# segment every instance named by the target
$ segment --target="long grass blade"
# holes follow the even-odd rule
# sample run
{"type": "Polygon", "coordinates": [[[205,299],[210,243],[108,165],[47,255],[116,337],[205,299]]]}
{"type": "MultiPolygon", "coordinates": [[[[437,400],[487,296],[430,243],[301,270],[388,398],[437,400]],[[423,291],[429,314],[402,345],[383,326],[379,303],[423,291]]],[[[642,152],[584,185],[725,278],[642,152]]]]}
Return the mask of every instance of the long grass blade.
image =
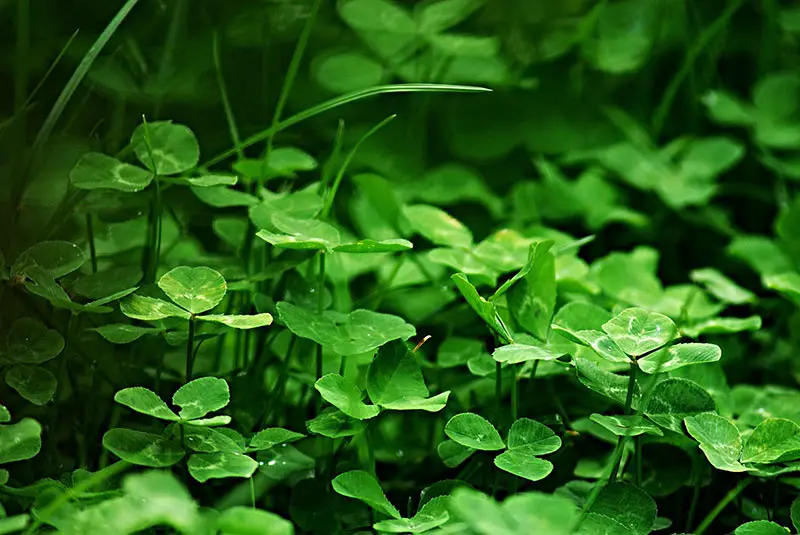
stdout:
{"type": "Polygon", "coordinates": [[[337,173],[330,191],[326,196],[323,208],[321,212],[320,217],[324,219],[329,214],[335,197],[344,175],[352,160],[361,146],[364,142],[396,117],[395,113],[374,126],[369,130],[360,138],[349,152],[337,173]]]}
{"type": "Polygon", "coordinates": [[[491,89],[480,87],[459,85],[412,83],[377,86],[341,95],[300,112],[244,140],[241,144],[221,153],[203,164],[204,167],[212,166],[234,155],[239,151],[263,141],[278,132],[312,117],[344,105],[367,98],[388,93],[435,92],[455,92],[459,93],[490,92],[491,89]]]}
{"type": "MultiPolygon", "coordinates": [[[[212,43],[212,51],[217,80],[219,90],[222,103],[232,142],[236,146],[240,145],[240,135],[235,116],[232,109],[222,69],[218,34],[214,31],[212,43]]],[[[240,150],[236,152],[239,159],[243,158],[243,152],[240,150]]]]}
{"type": "Polygon", "coordinates": [[[102,50],[127,16],[140,0],[127,0],[97,39],[85,55],[62,91],[38,133],[32,147],[32,153],[34,160],[49,138],[58,120],[61,116],[68,103],[102,50]]]}

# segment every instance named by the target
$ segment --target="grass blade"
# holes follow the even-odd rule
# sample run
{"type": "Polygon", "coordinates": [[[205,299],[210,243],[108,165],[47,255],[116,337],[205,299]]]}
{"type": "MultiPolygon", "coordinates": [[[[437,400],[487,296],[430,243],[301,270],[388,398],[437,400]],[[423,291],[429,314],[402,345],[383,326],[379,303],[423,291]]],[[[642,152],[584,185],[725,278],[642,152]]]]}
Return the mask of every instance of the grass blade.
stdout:
{"type": "Polygon", "coordinates": [[[122,7],[100,35],[85,55],[62,91],[38,133],[32,147],[34,162],[37,155],[49,138],[58,120],[83,79],[100,53],[126,17],[140,0],[127,0],[122,7]]]}
{"type": "Polygon", "coordinates": [[[265,140],[276,133],[305,120],[335,108],[360,100],[382,94],[393,93],[428,92],[489,92],[491,89],[481,87],[458,85],[417,83],[408,83],[377,86],[345,94],[319,104],[292,116],[246,139],[240,144],[216,156],[202,165],[206,167],[214,165],[234,155],[239,151],[265,140]]]}

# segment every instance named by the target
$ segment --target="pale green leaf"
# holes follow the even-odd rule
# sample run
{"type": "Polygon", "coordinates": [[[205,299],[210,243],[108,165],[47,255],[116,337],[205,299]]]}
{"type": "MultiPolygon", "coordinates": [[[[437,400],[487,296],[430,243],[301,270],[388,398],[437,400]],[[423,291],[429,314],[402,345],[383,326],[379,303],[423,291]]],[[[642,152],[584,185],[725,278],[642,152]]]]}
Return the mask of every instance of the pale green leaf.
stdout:
{"type": "Polygon", "coordinates": [[[172,400],[173,404],[181,407],[180,418],[184,420],[194,420],[203,417],[209,413],[224,408],[230,401],[230,394],[228,384],[224,379],[213,377],[203,377],[185,384],[174,393],[172,400]]]}
{"type": "Polygon", "coordinates": [[[178,421],[179,417],[173,412],[161,398],[152,391],[146,388],[140,387],[131,387],[118,391],[114,397],[115,401],[136,411],[143,414],[170,421],[178,421]]]}
{"type": "Polygon", "coordinates": [[[70,172],[70,181],[75,188],[84,190],[105,189],[117,190],[124,192],[136,192],[145,189],[152,181],[154,176],[151,172],[129,164],[124,163],[110,156],[100,153],[87,153],[79,160],[70,172]]]}
{"type": "Polygon", "coordinates": [[[29,418],[24,418],[15,424],[0,425],[0,464],[3,464],[30,459],[36,456],[40,451],[42,444],[41,437],[42,431],[42,427],[36,420],[29,418]]]}
{"type": "Polygon", "coordinates": [[[648,374],[669,372],[687,366],[719,361],[721,357],[721,348],[714,344],[692,343],[683,343],[670,346],[652,353],[638,360],[641,370],[648,374]]]}
{"type": "Polygon", "coordinates": [[[189,473],[193,478],[202,483],[211,479],[218,479],[232,477],[250,478],[254,473],[260,464],[245,454],[230,452],[217,452],[215,453],[195,453],[189,459],[187,465],[189,473]]]}
{"type": "Polygon", "coordinates": [[[604,324],[602,328],[619,347],[629,355],[638,356],[663,346],[678,336],[677,328],[671,319],[661,314],[650,312],[641,308],[628,308],[604,324]]]}
{"type": "Polygon", "coordinates": [[[372,418],[378,415],[380,408],[374,405],[366,405],[362,400],[362,393],[355,384],[344,377],[340,375],[331,373],[323,376],[315,382],[315,388],[321,395],[326,400],[347,415],[358,420],[363,420],[372,418]]]}
{"type": "Polygon", "coordinates": [[[180,442],[168,439],[163,436],[134,430],[117,428],[107,431],[103,437],[103,446],[121,459],[136,465],[160,468],[171,466],[180,461],[185,454],[180,442]]]}
{"type": "Polygon", "coordinates": [[[653,389],[644,411],[645,415],[657,424],[670,430],[681,433],[684,418],[706,412],[713,412],[716,408],[713,398],[698,384],[686,379],[678,378],[670,378],[658,383],[653,389]]]}
{"type": "Polygon", "coordinates": [[[742,450],[742,439],[739,431],[733,423],[728,419],[713,413],[704,413],[685,418],[684,422],[687,430],[692,437],[699,442],[701,449],[711,465],[720,470],[731,472],[743,472],[747,470],[739,461],[742,450]]]}
{"type": "Polygon", "coordinates": [[[208,267],[194,267],[180,266],[169,271],[159,279],[158,285],[171,300],[193,314],[199,314],[212,309],[218,305],[224,297],[227,289],[226,281],[220,273],[208,267]]]}
{"type": "Polygon", "coordinates": [[[305,437],[305,435],[281,428],[267,428],[256,433],[250,440],[247,448],[252,451],[268,449],[278,445],[297,441],[305,437]]]}
{"type": "Polygon", "coordinates": [[[538,481],[544,478],[552,472],[554,466],[550,462],[531,455],[523,451],[517,450],[508,450],[495,457],[494,464],[500,469],[522,478],[532,481],[538,481]]]}
{"type": "Polygon", "coordinates": [[[339,494],[362,501],[372,508],[393,518],[400,519],[401,515],[393,505],[389,502],[380,486],[379,482],[367,472],[359,470],[353,470],[339,475],[332,480],[333,489],[339,494]]]}
{"type": "Polygon", "coordinates": [[[139,125],[135,130],[131,138],[131,145],[139,161],[149,169],[160,175],[174,175],[190,169],[197,165],[199,158],[199,146],[195,135],[188,127],[168,121],[156,121],[139,125]]]}
{"type": "Polygon", "coordinates": [[[197,320],[218,323],[237,329],[252,329],[270,325],[273,319],[270,313],[261,313],[250,315],[208,315],[198,316],[197,320]]]}
{"type": "Polygon", "coordinates": [[[381,253],[400,252],[409,250],[413,248],[413,244],[407,240],[401,239],[393,239],[379,240],[366,239],[356,242],[335,246],[333,251],[347,253],[381,253]]]}
{"type": "Polygon", "coordinates": [[[148,321],[154,321],[172,317],[182,318],[187,320],[191,318],[191,314],[171,303],[156,298],[134,294],[127,297],[120,302],[120,310],[124,315],[133,319],[148,321]]]}
{"type": "Polygon", "coordinates": [[[372,528],[382,533],[421,533],[429,531],[444,524],[449,520],[450,516],[447,510],[447,506],[449,501],[449,496],[436,496],[429,501],[423,504],[414,516],[410,518],[406,518],[386,520],[374,524],[372,528]]]}
{"type": "Polygon", "coordinates": [[[755,294],[744,288],[738,285],[719,271],[713,268],[704,268],[702,269],[693,270],[690,274],[691,279],[695,282],[703,285],[707,291],[722,302],[734,305],[739,305],[753,302],[756,298],[755,294]]]}
{"type": "Polygon", "coordinates": [[[650,422],[640,415],[620,415],[612,416],[597,414],[590,415],[590,420],[602,426],[615,435],[628,437],[646,434],[658,436],[663,436],[663,432],[654,424],[650,422]]]}
{"type": "Polygon", "coordinates": [[[451,439],[461,445],[473,449],[485,451],[494,451],[504,449],[505,445],[496,428],[487,420],[481,416],[473,413],[462,413],[454,416],[448,421],[445,427],[445,434],[451,439]]]}
{"type": "Polygon", "coordinates": [[[221,531],[222,535],[294,535],[294,528],[292,523],[275,514],[268,511],[242,506],[234,506],[226,509],[220,513],[216,520],[216,529],[221,531]]]}
{"type": "Polygon", "coordinates": [[[410,205],[403,208],[403,213],[410,223],[415,232],[421,235],[436,245],[458,248],[468,248],[472,246],[473,240],[471,231],[457,220],[441,209],[428,205],[410,205]]]}

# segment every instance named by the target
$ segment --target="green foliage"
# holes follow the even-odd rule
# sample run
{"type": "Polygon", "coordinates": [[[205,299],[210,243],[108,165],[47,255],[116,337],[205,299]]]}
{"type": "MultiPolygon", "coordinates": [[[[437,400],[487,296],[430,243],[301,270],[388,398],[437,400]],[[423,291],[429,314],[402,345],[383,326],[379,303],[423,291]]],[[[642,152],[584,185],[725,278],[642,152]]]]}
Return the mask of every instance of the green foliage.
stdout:
{"type": "Polygon", "coordinates": [[[0,94],[0,376],[0,533],[247,535],[406,533],[477,535],[646,535],[652,533],[768,535],[800,530],[800,370],[796,353],[800,315],[800,79],[797,50],[800,10],[790,3],[729,1],[315,0],[256,2],[125,2],[120,6],[0,0],[3,90],[0,94]]]}

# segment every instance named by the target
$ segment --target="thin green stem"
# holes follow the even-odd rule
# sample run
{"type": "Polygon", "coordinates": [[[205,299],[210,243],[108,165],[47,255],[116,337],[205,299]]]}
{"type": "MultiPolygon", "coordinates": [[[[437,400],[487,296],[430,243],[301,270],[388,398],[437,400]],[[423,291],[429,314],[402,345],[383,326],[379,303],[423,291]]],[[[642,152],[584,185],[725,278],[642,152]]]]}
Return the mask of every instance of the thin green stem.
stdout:
{"type": "Polygon", "coordinates": [[[502,407],[502,366],[500,362],[496,362],[495,376],[495,423],[499,423],[502,407]]]}
{"type": "Polygon", "coordinates": [[[87,237],[90,253],[91,265],[93,273],[97,273],[98,267],[96,248],[93,225],[93,217],[91,213],[86,213],[86,225],[87,237]]]}
{"type": "Polygon", "coordinates": [[[186,357],[186,365],[185,380],[187,383],[193,381],[194,352],[194,341],[196,324],[196,320],[194,316],[192,316],[189,321],[186,357]]]}
{"type": "Polygon", "coordinates": [[[691,527],[694,523],[694,519],[699,501],[702,485],[702,481],[700,476],[695,468],[694,473],[695,479],[693,489],[692,497],[686,521],[685,530],[687,532],[691,531],[691,527]]]}
{"type": "Polygon", "coordinates": [[[517,366],[512,364],[512,368],[514,372],[511,387],[511,408],[512,422],[516,422],[518,415],[518,387],[517,366]]]}
{"type": "Polygon", "coordinates": [[[687,52],[680,67],[667,86],[653,116],[651,127],[652,136],[654,140],[658,137],[663,127],[681,84],[691,72],[693,66],[703,52],[717,35],[726,27],[733,16],[744,3],[744,0],[729,0],[728,4],[716,20],[704,30],[695,43],[687,52]]]}
{"type": "Polygon", "coordinates": [[[360,138],[349,152],[339,169],[331,187],[330,191],[326,194],[323,207],[320,215],[320,219],[326,218],[329,214],[333,204],[334,199],[348,167],[361,145],[370,137],[396,117],[396,115],[391,115],[371,128],[360,138]]]}
{"type": "MultiPolygon", "coordinates": [[[[232,142],[237,148],[240,144],[240,135],[235,116],[232,109],[225,81],[222,67],[218,33],[214,30],[212,41],[212,52],[218,86],[221,99],[232,142]]],[[[240,148],[237,152],[237,158],[240,159],[244,158],[244,152],[240,148]]]]}
{"type": "MultiPolygon", "coordinates": [[[[633,393],[635,388],[638,365],[636,361],[632,361],[630,367],[629,382],[626,397],[624,412],[625,415],[630,415],[632,412],[632,405],[633,393]]],[[[617,442],[615,456],[615,463],[609,476],[609,482],[613,483],[616,481],[622,457],[622,452],[624,449],[625,437],[619,436],[617,442]]]]}
{"type": "Polygon", "coordinates": [[[636,470],[635,471],[635,484],[637,487],[641,487],[643,469],[642,446],[642,436],[641,435],[634,437],[636,470]]]}
{"type": "MultiPolygon", "coordinates": [[[[320,252],[318,255],[318,276],[316,292],[317,290],[317,310],[318,316],[322,314],[324,307],[325,275],[325,260],[326,256],[324,252],[320,252]]],[[[323,371],[323,349],[321,344],[317,344],[316,351],[316,357],[315,370],[316,380],[318,380],[322,377],[323,371]]],[[[321,398],[318,398],[317,407],[317,413],[319,413],[321,408],[321,398]]]]}
{"type": "Polygon", "coordinates": [[[721,499],[713,509],[707,515],[693,533],[693,535],[702,535],[711,525],[728,504],[732,501],[750,485],[754,480],[748,477],[743,479],[721,499]]]}
{"type": "Polygon", "coordinates": [[[525,387],[525,391],[524,395],[525,399],[529,399],[532,391],[535,380],[536,375],[539,366],[540,360],[534,360],[532,366],[531,371],[527,382],[525,387]]]}
{"type": "Polygon", "coordinates": [[[251,476],[249,479],[250,493],[251,503],[251,507],[252,509],[256,509],[256,496],[254,478],[251,476]]]}

